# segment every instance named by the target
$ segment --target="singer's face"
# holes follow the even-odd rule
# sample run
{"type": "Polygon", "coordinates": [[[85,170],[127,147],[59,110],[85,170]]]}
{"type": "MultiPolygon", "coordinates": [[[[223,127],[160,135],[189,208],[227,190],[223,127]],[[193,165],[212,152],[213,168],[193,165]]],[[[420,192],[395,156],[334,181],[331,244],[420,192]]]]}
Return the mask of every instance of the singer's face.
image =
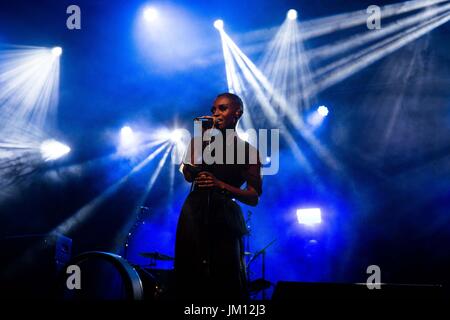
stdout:
{"type": "Polygon", "coordinates": [[[229,98],[225,97],[218,97],[215,101],[211,110],[215,123],[215,127],[220,130],[229,129],[235,128],[237,120],[239,115],[238,111],[239,109],[229,98]]]}

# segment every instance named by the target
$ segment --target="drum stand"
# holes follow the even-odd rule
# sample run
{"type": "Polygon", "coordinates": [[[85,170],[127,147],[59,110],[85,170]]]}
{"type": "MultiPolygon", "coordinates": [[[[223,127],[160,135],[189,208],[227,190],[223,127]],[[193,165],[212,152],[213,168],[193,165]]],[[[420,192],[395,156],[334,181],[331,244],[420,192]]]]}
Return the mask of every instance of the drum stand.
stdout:
{"type": "Polygon", "coordinates": [[[250,251],[251,224],[250,224],[252,213],[249,209],[248,211],[247,218],[245,222],[248,230],[247,238],[244,255],[251,256],[249,260],[246,265],[247,277],[249,285],[253,285],[256,292],[263,290],[262,291],[262,299],[266,301],[266,289],[270,287],[271,283],[265,279],[266,273],[266,250],[277,240],[275,239],[272,241],[261,250],[254,254],[253,255],[250,251]],[[261,254],[261,274],[262,278],[251,281],[250,280],[251,273],[250,268],[251,263],[261,254]]]}
{"type": "Polygon", "coordinates": [[[141,206],[138,215],[136,219],[136,221],[129,231],[126,238],[124,246],[124,251],[123,258],[128,261],[128,251],[129,245],[131,238],[136,230],[140,225],[145,224],[145,219],[147,212],[148,214],[149,208],[147,207],[141,206]]]}

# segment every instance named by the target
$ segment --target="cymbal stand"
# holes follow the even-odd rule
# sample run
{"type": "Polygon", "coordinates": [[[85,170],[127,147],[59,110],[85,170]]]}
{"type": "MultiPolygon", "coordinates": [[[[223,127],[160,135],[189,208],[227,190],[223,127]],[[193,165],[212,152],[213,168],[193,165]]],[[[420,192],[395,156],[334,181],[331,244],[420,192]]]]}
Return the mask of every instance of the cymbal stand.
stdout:
{"type": "Polygon", "coordinates": [[[136,230],[141,224],[145,224],[145,217],[149,210],[149,208],[147,207],[141,206],[138,215],[134,224],[130,229],[127,235],[124,246],[124,251],[123,258],[128,261],[129,244],[132,236],[136,230]]]}
{"type": "MultiPolygon", "coordinates": [[[[265,279],[266,267],[266,252],[269,247],[275,242],[276,242],[276,239],[274,239],[267,245],[262,249],[253,255],[248,263],[248,266],[259,256],[261,255],[261,272],[262,278],[261,278],[263,282],[267,280],[265,279]]],[[[266,289],[263,289],[262,292],[262,297],[264,301],[266,298],[266,289]]]]}

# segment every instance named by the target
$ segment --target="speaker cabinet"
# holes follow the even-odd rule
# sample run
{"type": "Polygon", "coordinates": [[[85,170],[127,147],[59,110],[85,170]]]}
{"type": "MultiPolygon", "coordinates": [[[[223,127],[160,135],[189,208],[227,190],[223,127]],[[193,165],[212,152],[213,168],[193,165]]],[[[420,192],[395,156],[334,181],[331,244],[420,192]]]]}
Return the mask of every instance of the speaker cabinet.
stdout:
{"type": "Polygon", "coordinates": [[[366,284],[340,283],[318,283],[296,282],[287,282],[279,281],[276,286],[272,298],[273,301],[287,301],[307,299],[391,299],[416,298],[421,299],[426,298],[430,299],[437,298],[444,298],[446,295],[444,286],[440,285],[422,285],[400,284],[381,284],[381,289],[369,289],[366,284]]]}

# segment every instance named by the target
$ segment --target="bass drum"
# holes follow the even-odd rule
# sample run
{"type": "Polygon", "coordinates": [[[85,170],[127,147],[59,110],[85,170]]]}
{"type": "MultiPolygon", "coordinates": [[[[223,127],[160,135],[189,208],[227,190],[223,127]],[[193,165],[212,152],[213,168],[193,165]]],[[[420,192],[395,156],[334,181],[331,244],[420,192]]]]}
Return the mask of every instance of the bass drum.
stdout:
{"type": "Polygon", "coordinates": [[[174,271],[170,269],[159,269],[147,268],[139,266],[136,266],[136,270],[138,273],[142,281],[144,292],[144,299],[149,300],[170,301],[175,299],[175,294],[174,271]]]}
{"type": "Polygon", "coordinates": [[[112,253],[97,251],[91,251],[79,255],[73,258],[64,269],[59,282],[60,290],[63,300],[143,300],[144,296],[142,282],[139,275],[133,266],[120,256],[112,253]],[[69,268],[69,266],[79,266],[78,280],[77,273],[73,267],[69,268]],[[80,286],[75,285],[77,281],[79,282],[80,286]]]}

